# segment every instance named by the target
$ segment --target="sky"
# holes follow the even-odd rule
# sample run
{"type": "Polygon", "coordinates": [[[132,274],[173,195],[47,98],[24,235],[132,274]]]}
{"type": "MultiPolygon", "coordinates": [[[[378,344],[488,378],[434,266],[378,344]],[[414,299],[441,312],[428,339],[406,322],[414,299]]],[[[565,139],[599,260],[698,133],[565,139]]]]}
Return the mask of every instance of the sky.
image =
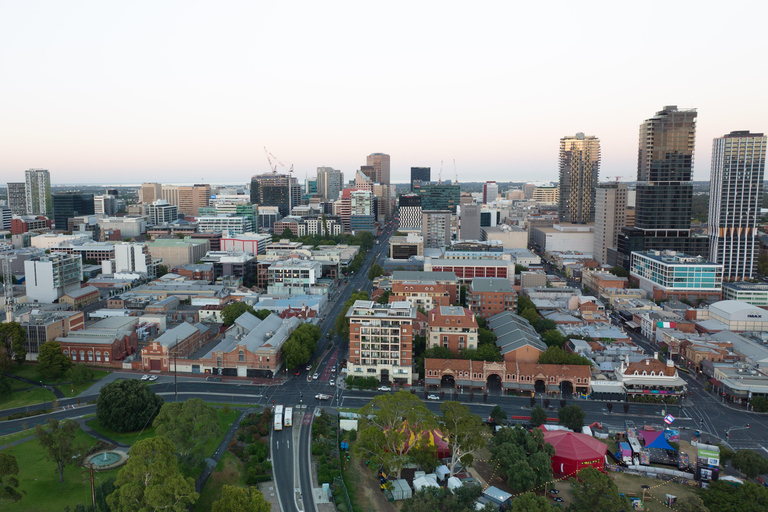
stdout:
{"type": "Polygon", "coordinates": [[[322,165],[341,169],[349,179],[371,152],[391,154],[392,182],[408,181],[410,166],[431,166],[435,180],[442,163],[442,179],[516,181],[557,179],[559,138],[581,132],[601,139],[601,178],[620,176],[626,182],[636,179],[639,124],[667,105],[698,109],[694,180],[708,180],[713,139],[734,130],[768,131],[768,116],[765,26],[768,2],[660,1],[632,2],[516,2],[390,1],[386,2],[146,1],[0,1],[0,182],[21,181],[26,168],[48,168],[53,183],[247,182],[253,174],[269,171],[264,146],[301,180],[322,165]]]}

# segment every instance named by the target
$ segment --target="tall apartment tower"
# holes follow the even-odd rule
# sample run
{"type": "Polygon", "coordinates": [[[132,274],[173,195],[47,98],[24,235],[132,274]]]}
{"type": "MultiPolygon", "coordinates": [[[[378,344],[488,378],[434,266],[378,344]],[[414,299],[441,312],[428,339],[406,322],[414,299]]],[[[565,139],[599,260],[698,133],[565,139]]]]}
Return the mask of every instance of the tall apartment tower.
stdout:
{"type": "Polygon", "coordinates": [[[40,169],[30,169],[25,171],[25,185],[26,213],[29,215],[43,215],[50,216],[53,212],[50,181],[50,174],[48,170],[40,169]]]}
{"type": "Polygon", "coordinates": [[[251,203],[261,206],[277,206],[281,217],[289,215],[291,207],[291,176],[272,173],[257,175],[252,177],[250,193],[251,203]]]}
{"type": "Polygon", "coordinates": [[[13,182],[11,183],[7,183],[8,201],[8,206],[11,210],[13,215],[26,215],[26,182],[13,182]]]}
{"type": "Polygon", "coordinates": [[[410,167],[410,191],[414,191],[414,181],[419,181],[423,183],[428,183],[431,179],[431,167],[410,167]]]}
{"type": "Polygon", "coordinates": [[[709,217],[709,258],[712,262],[723,265],[723,279],[727,281],[739,281],[756,277],[759,243],[757,237],[757,219],[761,208],[767,144],[768,138],[761,133],[751,133],[747,131],[735,131],[714,140],[712,154],[709,217]]]}
{"type": "Polygon", "coordinates": [[[451,210],[422,210],[422,232],[424,248],[437,248],[441,249],[451,245],[451,210]]]}
{"type": "Polygon", "coordinates": [[[390,186],[390,156],[382,153],[374,153],[367,156],[367,166],[373,167],[375,179],[371,181],[382,184],[381,193],[379,197],[379,213],[386,220],[390,218],[392,213],[392,196],[390,186]]]}
{"type": "Polygon", "coordinates": [[[667,106],[640,125],[635,217],[634,228],[624,228],[618,238],[618,264],[628,269],[631,262],[631,253],[652,250],[671,250],[694,256],[708,256],[708,241],[706,237],[692,237],[690,228],[692,209],[692,184],[697,112],[693,109],[680,110],[675,106],[667,106]]]}
{"type": "Polygon", "coordinates": [[[618,236],[621,229],[626,226],[627,196],[627,185],[622,183],[600,184],[595,191],[595,224],[593,257],[600,265],[607,264],[608,248],[616,248],[618,236]]]}
{"type": "Polygon", "coordinates": [[[401,195],[399,198],[399,227],[403,229],[421,229],[422,225],[422,209],[421,196],[414,194],[407,195],[401,195]]]}
{"type": "Polygon", "coordinates": [[[496,200],[498,196],[499,189],[497,183],[494,181],[487,181],[483,186],[483,204],[487,204],[496,200]]]}
{"type": "Polygon", "coordinates": [[[162,187],[160,183],[143,183],[140,188],[139,192],[140,194],[139,201],[145,204],[152,204],[157,200],[161,199],[162,195],[162,187]]]}
{"type": "Polygon", "coordinates": [[[330,167],[317,167],[317,192],[326,200],[334,201],[338,199],[340,192],[343,188],[343,174],[340,170],[336,170],[330,167]]]}
{"type": "Polygon", "coordinates": [[[473,204],[464,204],[460,206],[460,240],[482,240],[481,223],[481,206],[473,204]]]}
{"type": "Polygon", "coordinates": [[[580,132],[573,136],[560,138],[559,168],[559,218],[561,222],[584,224],[594,222],[595,216],[595,192],[598,182],[600,159],[600,146],[599,139],[594,136],[586,136],[580,132]]]}
{"type": "Polygon", "coordinates": [[[199,216],[199,208],[210,206],[210,201],[211,189],[209,184],[196,184],[192,186],[182,186],[178,187],[178,212],[186,215],[199,216]]]}

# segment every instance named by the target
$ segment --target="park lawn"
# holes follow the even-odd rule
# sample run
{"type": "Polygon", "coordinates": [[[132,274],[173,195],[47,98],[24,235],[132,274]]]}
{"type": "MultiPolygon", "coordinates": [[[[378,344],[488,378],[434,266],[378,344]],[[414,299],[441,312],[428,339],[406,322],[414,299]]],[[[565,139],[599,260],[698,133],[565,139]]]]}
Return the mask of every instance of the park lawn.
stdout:
{"type": "Polygon", "coordinates": [[[78,384],[73,384],[73,383],[56,386],[56,388],[64,394],[67,398],[71,398],[76,397],[88,389],[95,384],[98,379],[94,379],[96,380],[78,384]]]}
{"type": "Polygon", "coordinates": [[[55,395],[50,391],[46,389],[37,387],[32,389],[16,391],[5,397],[0,397],[0,410],[9,409],[31,405],[36,405],[44,402],[48,402],[48,407],[52,408],[52,401],[56,399],[55,395]]]}
{"type": "Polygon", "coordinates": [[[227,450],[217,465],[215,469],[211,474],[202,491],[194,510],[200,512],[211,510],[212,504],[220,498],[222,489],[224,485],[232,485],[238,487],[247,487],[245,469],[241,461],[227,450]]]}
{"type": "Polygon", "coordinates": [[[218,417],[221,430],[221,434],[216,438],[212,438],[206,441],[203,446],[203,454],[207,457],[212,457],[216,449],[223,439],[231,425],[235,422],[240,413],[238,410],[232,409],[228,413],[224,413],[221,409],[217,409],[218,417]]]}
{"type": "MultiPolygon", "coordinates": [[[[57,379],[45,379],[38,373],[36,365],[26,364],[21,365],[15,365],[10,372],[11,374],[49,385],[57,386],[70,381],[64,376],[57,379]]],[[[97,369],[91,366],[91,369],[94,373],[94,381],[97,381],[111,373],[111,371],[102,369],[97,369]]],[[[66,385],[66,390],[68,390],[70,386],[66,385]]],[[[63,388],[62,391],[67,392],[63,388]]]]}
{"type": "Polygon", "coordinates": [[[106,437],[124,445],[132,445],[140,440],[150,438],[155,436],[155,427],[149,426],[142,431],[130,432],[117,432],[100,425],[99,420],[95,418],[85,423],[90,427],[106,437]]]}
{"type": "Polygon", "coordinates": [[[28,429],[23,431],[22,431],[0,436],[0,446],[6,445],[23,438],[28,437],[34,434],[34,429],[28,429]]]}
{"type": "MultiPolygon", "coordinates": [[[[35,439],[3,451],[15,456],[19,467],[19,490],[27,492],[21,501],[15,503],[9,502],[3,502],[2,508],[3,512],[60,512],[67,506],[73,509],[78,503],[90,504],[90,483],[82,478],[83,467],[71,465],[66,466],[64,472],[64,482],[59,482],[55,463],[47,459],[45,451],[35,439]]],[[[81,430],[76,434],[76,442],[81,442],[91,447],[96,443],[95,439],[81,430]]],[[[118,470],[112,470],[108,472],[102,472],[97,475],[98,480],[116,475],[118,470]]]]}

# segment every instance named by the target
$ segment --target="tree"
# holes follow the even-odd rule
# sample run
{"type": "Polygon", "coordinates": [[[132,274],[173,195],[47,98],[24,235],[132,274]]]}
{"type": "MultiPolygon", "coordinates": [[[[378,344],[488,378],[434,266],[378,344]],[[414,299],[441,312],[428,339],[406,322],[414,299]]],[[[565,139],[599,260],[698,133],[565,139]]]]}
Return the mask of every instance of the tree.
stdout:
{"type": "Polygon", "coordinates": [[[519,274],[524,271],[528,271],[529,269],[528,267],[520,264],[515,264],[515,274],[519,274]]]}
{"type": "Polygon", "coordinates": [[[542,333],[542,341],[549,347],[562,347],[567,339],[556,329],[551,330],[547,330],[542,333]]]}
{"type": "Polygon", "coordinates": [[[543,432],[539,429],[535,429],[530,432],[519,426],[512,428],[506,427],[499,430],[493,439],[493,445],[490,450],[492,454],[492,458],[498,461],[500,471],[506,478],[507,483],[516,492],[524,492],[532,490],[551,480],[552,476],[551,456],[554,455],[554,449],[551,444],[544,442],[543,432]]]}
{"type": "Polygon", "coordinates": [[[130,448],[128,463],[119,471],[116,481],[117,490],[107,497],[107,503],[114,512],[148,512],[158,510],[184,512],[197,501],[199,494],[195,491],[194,480],[189,477],[183,477],[178,467],[177,459],[174,454],[174,443],[160,436],[139,441],[130,448]]]}
{"type": "Polygon", "coordinates": [[[568,353],[563,350],[560,346],[549,346],[539,357],[538,364],[546,364],[575,365],[586,365],[591,366],[592,362],[584,356],[578,354],[568,353]]]}
{"type": "Polygon", "coordinates": [[[576,478],[570,478],[575,499],[571,506],[574,512],[617,512],[630,509],[629,501],[625,497],[621,497],[615,484],[609,475],[603,473],[591,467],[587,467],[578,473],[576,478]]]}
{"type": "Polygon", "coordinates": [[[4,347],[7,354],[12,357],[19,364],[23,363],[26,358],[26,349],[23,347],[26,340],[26,332],[18,322],[10,322],[0,324],[0,345],[4,347]]]}
{"type": "Polygon", "coordinates": [[[157,278],[159,278],[167,274],[169,271],[168,267],[165,265],[159,265],[157,269],[157,278]]]}
{"type": "Polygon", "coordinates": [[[731,462],[732,466],[750,478],[756,478],[759,474],[768,473],[768,461],[756,452],[752,450],[744,450],[736,451],[732,458],[731,462]]]}
{"type": "MultiPolygon", "coordinates": [[[[480,486],[471,486],[467,487],[461,487],[452,492],[446,488],[428,487],[414,493],[412,499],[407,500],[403,503],[402,512],[433,512],[437,511],[454,512],[464,512],[468,510],[475,510],[474,503],[480,496],[481,492],[480,486]]],[[[489,502],[484,508],[480,509],[481,512],[486,512],[499,511],[489,502]]]]}
{"type": "Polygon", "coordinates": [[[94,373],[92,369],[83,364],[76,364],[69,369],[66,374],[67,378],[77,385],[93,380],[94,376],[94,373]]]}
{"type": "Polygon", "coordinates": [[[701,498],[697,496],[689,496],[689,497],[678,499],[675,505],[675,509],[679,512],[710,512],[709,508],[707,508],[701,498]]]}
{"type": "Polygon", "coordinates": [[[709,488],[701,494],[701,498],[707,508],[712,511],[723,512],[763,512],[768,501],[768,489],[752,482],[747,482],[742,485],[735,487],[724,481],[715,481],[709,483],[709,488]]]}
{"type": "Polygon", "coordinates": [[[554,508],[547,501],[546,497],[538,496],[532,492],[528,492],[514,499],[511,504],[510,512],[554,512],[554,508]]]}
{"type": "Polygon", "coordinates": [[[115,483],[115,477],[110,477],[101,481],[95,488],[96,509],[100,512],[109,512],[110,510],[107,504],[107,497],[114,492],[116,488],[115,483]]]}
{"type": "Polygon", "coordinates": [[[531,325],[535,327],[535,325],[541,318],[537,313],[535,308],[531,307],[523,311],[520,316],[526,319],[531,325]]]}
{"type": "Polygon", "coordinates": [[[768,412],[768,397],[760,396],[756,396],[751,399],[750,403],[752,406],[754,411],[759,412],[768,412]]]}
{"type": "Polygon", "coordinates": [[[368,275],[369,280],[373,281],[376,277],[384,276],[385,274],[384,270],[382,266],[376,263],[370,267],[368,275]]]}
{"type": "Polygon", "coordinates": [[[451,457],[449,465],[450,476],[454,475],[455,466],[464,457],[485,446],[484,431],[482,421],[479,416],[472,414],[467,407],[456,401],[446,401],[441,406],[442,416],[439,420],[440,429],[451,451],[451,457]]]}
{"type": "Polygon", "coordinates": [[[496,424],[500,424],[504,423],[507,419],[507,415],[505,411],[497,404],[491,411],[490,415],[490,419],[496,424]]]}
{"type": "Polygon", "coordinates": [[[187,455],[200,449],[208,439],[218,437],[221,433],[217,410],[213,407],[208,405],[199,398],[194,398],[182,403],[166,403],[161,407],[160,412],[154,420],[153,425],[156,429],[157,435],[163,436],[174,444],[176,448],[176,452],[182,455],[187,455]]]}
{"type": "Polygon", "coordinates": [[[519,295],[517,298],[517,314],[520,315],[525,310],[530,308],[535,310],[535,306],[531,299],[524,295],[519,295]]]}
{"type": "Polygon", "coordinates": [[[312,355],[317,347],[317,342],[320,338],[322,333],[319,327],[312,324],[306,323],[301,325],[291,333],[290,337],[283,346],[282,351],[287,367],[292,368],[305,364],[311,360],[312,355]]]}
{"type": "Polygon", "coordinates": [[[224,307],[221,313],[222,321],[225,326],[229,326],[233,325],[236,319],[243,314],[247,312],[255,316],[257,315],[253,307],[243,302],[235,302],[224,307]]]}
{"type": "Polygon", "coordinates": [[[538,427],[546,423],[547,419],[547,414],[545,410],[539,405],[538,405],[532,409],[531,414],[531,422],[533,426],[538,427]]]}
{"type": "Polygon", "coordinates": [[[428,438],[423,433],[433,427],[435,423],[433,415],[419,398],[405,391],[377,396],[360,410],[358,441],[354,448],[363,456],[382,466],[399,477],[402,469],[409,461],[409,452],[428,438]],[[412,434],[420,437],[419,442],[410,442],[412,434]]]}
{"type": "Polygon", "coordinates": [[[613,274],[618,277],[624,277],[629,278],[629,271],[624,268],[625,267],[619,266],[614,266],[608,271],[612,274],[613,274]]]}
{"type": "Polygon", "coordinates": [[[262,493],[255,487],[248,489],[237,487],[230,485],[224,485],[221,494],[221,498],[212,505],[212,512],[270,512],[271,508],[270,502],[266,501],[262,493]]]}
{"type": "Polygon", "coordinates": [[[262,309],[260,310],[255,312],[255,316],[261,320],[265,320],[272,312],[270,310],[266,309],[262,309]]]}
{"type": "Polygon", "coordinates": [[[135,379],[128,379],[115,381],[103,387],[100,392],[97,401],[97,419],[102,426],[118,432],[132,432],[148,427],[159,412],[163,404],[163,399],[152,391],[147,384],[135,379]]]}
{"type": "Polygon", "coordinates": [[[494,345],[497,338],[494,332],[488,329],[484,328],[478,328],[478,347],[482,346],[487,344],[494,345]]]}
{"type": "Polygon", "coordinates": [[[56,379],[62,376],[73,364],[70,358],[64,355],[59,342],[55,341],[48,341],[39,347],[38,363],[36,369],[39,374],[48,379],[56,379]]]}
{"type": "Polygon", "coordinates": [[[346,317],[346,314],[349,308],[353,305],[356,300],[368,300],[369,298],[368,292],[353,292],[348,300],[344,304],[340,313],[335,320],[334,329],[338,335],[345,339],[349,339],[349,321],[346,317]]]}
{"type": "Polygon", "coordinates": [[[581,432],[581,430],[584,425],[585,413],[579,406],[574,404],[575,405],[568,405],[562,408],[558,412],[558,416],[559,424],[563,425],[572,430],[577,432],[581,432]]]}
{"type": "Polygon", "coordinates": [[[35,435],[41,446],[46,452],[48,460],[52,460],[56,463],[59,474],[59,481],[63,483],[63,473],[64,467],[68,464],[79,464],[79,454],[85,454],[85,447],[75,443],[75,437],[80,428],[77,422],[73,420],[65,420],[61,421],[54,419],[48,419],[46,422],[47,429],[41,425],[35,426],[35,435]]]}
{"type": "Polygon", "coordinates": [[[8,453],[0,452],[0,503],[3,500],[10,500],[14,502],[19,501],[23,496],[16,490],[20,484],[16,477],[19,473],[18,465],[15,457],[8,453]]]}

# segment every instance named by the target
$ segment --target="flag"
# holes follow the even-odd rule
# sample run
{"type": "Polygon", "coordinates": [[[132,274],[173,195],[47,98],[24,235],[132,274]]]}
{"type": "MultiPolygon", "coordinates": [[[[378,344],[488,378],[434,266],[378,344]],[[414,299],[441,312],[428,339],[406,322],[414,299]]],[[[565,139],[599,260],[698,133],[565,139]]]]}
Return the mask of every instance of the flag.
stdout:
{"type": "Polygon", "coordinates": [[[668,424],[672,424],[675,419],[671,414],[669,414],[664,418],[664,422],[668,424]]]}

